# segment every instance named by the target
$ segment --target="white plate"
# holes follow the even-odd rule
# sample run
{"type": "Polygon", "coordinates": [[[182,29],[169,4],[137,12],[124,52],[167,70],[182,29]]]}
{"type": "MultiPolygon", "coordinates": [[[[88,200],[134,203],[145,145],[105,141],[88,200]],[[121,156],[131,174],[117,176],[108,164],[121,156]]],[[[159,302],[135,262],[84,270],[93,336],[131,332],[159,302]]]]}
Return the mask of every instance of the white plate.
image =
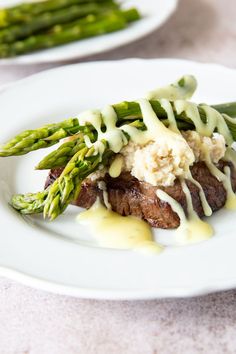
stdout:
{"type": "MultiPolygon", "coordinates": [[[[177,5],[178,0],[126,0],[124,3],[124,8],[126,8],[134,6],[138,8],[143,16],[142,19],[130,25],[130,26],[123,30],[109,34],[87,39],[69,44],[41,51],[26,55],[19,56],[15,58],[4,59],[0,59],[0,64],[21,64],[44,63],[71,60],[113,49],[122,45],[127,44],[144,36],[150,33],[162,25],[174,11],[177,5]]],[[[0,6],[12,5],[22,1],[18,0],[0,0],[0,6]]]]}
{"type": "MultiPolygon", "coordinates": [[[[43,150],[21,157],[0,159],[0,211],[1,221],[0,244],[0,274],[8,276],[27,284],[48,290],[82,297],[114,299],[134,299],[191,296],[230,288],[236,286],[236,259],[235,214],[224,210],[216,213],[209,220],[215,229],[215,237],[200,244],[176,248],[170,246],[159,256],[145,256],[131,251],[113,250],[98,248],[87,230],[74,221],[79,209],[71,206],[62,217],[50,223],[37,216],[24,219],[7,205],[12,193],[19,192],[36,191],[43,188],[45,172],[33,171],[34,164],[47,152],[43,150]]],[[[41,73],[24,80],[0,94],[0,111],[1,137],[2,142],[23,129],[40,126],[45,123],[55,121],[72,116],[85,109],[98,108],[106,104],[140,97],[147,91],[159,85],[167,84],[184,74],[195,74],[199,82],[198,92],[195,97],[196,102],[214,103],[234,100],[236,88],[236,71],[221,66],[178,60],[144,60],[133,59],[115,62],[98,62],[67,66],[41,73]]],[[[157,237],[168,237],[170,231],[156,230],[157,237]]]]}

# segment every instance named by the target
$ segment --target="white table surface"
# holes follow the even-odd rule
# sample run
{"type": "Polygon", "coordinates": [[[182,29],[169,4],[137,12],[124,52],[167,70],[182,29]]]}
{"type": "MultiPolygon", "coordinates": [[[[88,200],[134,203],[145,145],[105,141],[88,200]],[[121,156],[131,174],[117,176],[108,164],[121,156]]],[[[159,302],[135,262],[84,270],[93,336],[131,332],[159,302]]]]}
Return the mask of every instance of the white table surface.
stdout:
{"type": "MultiPolygon", "coordinates": [[[[0,354],[140,354],[149,354],[236,353],[236,290],[191,299],[163,300],[159,301],[119,302],[83,300],[48,293],[29,288],[0,277],[0,354]]],[[[180,6],[172,18],[160,29],[146,38],[116,50],[91,57],[83,60],[119,59],[129,57],[141,57],[145,58],[168,57],[186,58],[206,62],[215,62],[236,68],[236,0],[180,0],[180,6]]],[[[0,85],[6,84],[40,71],[53,67],[53,65],[35,65],[33,66],[0,66],[0,85]]]]}

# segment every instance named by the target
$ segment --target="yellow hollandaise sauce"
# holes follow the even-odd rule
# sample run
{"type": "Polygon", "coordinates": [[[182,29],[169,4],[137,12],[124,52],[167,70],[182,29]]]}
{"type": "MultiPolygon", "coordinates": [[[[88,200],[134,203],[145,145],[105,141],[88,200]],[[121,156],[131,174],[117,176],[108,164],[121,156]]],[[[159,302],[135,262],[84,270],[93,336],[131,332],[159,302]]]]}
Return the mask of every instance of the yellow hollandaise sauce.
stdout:
{"type": "Polygon", "coordinates": [[[124,217],[106,208],[98,199],[90,209],[83,212],[78,215],[77,220],[80,223],[89,227],[99,246],[108,248],[123,249],[131,249],[139,252],[159,254],[163,249],[163,247],[154,241],[151,228],[147,223],[135,217],[131,216],[124,217]]]}
{"type": "Polygon", "coordinates": [[[226,176],[224,182],[223,180],[223,184],[226,190],[227,194],[227,198],[225,206],[226,209],[232,210],[236,210],[236,195],[233,190],[232,188],[231,181],[231,174],[229,166],[225,166],[224,171],[226,176]]]}
{"type": "Polygon", "coordinates": [[[117,178],[121,174],[123,163],[123,159],[122,155],[117,155],[113,162],[112,163],[109,169],[109,175],[113,178],[117,178]]]}
{"type": "Polygon", "coordinates": [[[168,203],[171,207],[174,212],[179,216],[180,222],[180,226],[176,229],[175,234],[177,240],[179,244],[197,243],[208,239],[213,236],[214,231],[211,225],[200,219],[196,213],[193,208],[190,191],[189,191],[187,186],[185,182],[182,182],[182,187],[186,197],[188,212],[188,219],[186,216],[182,207],[175,199],[170,196],[165,192],[161,190],[157,190],[156,194],[161,200],[168,203]]]}
{"type": "Polygon", "coordinates": [[[209,239],[213,236],[214,232],[214,231],[211,225],[197,217],[193,217],[189,219],[185,219],[184,222],[182,221],[179,227],[175,232],[176,232],[176,237],[180,245],[181,244],[198,243],[209,239]]]}
{"type": "MultiPolygon", "coordinates": [[[[179,217],[180,225],[176,232],[178,240],[183,244],[202,241],[210,238],[214,234],[211,225],[200,219],[194,209],[191,194],[185,181],[189,180],[199,188],[199,195],[205,216],[210,216],[212,212],[202,186],[191,176],[190,167],[196,161],[192,150],[177,127],[176,116],[183,114],[192,122],[197,133],[202,136],[211,137],[215,131],[224,136],[228,148],[225,157],[225,161],[232,161],[236,167],[236,153],[231,149],[233,138],[226,122],[233,119],[206,105],[197,105],[188,101],[196,89],[196,80],[191,76],[186,76],[174,84],[149,92],[145,99],[136,100],[140,107],[141,114],[146,130],[140,130],[131,124],[117,125],[118,119],[114,106],[107,106],[103,110],[85,111],[78,117],[81,125],[91,124],[95,129],[99,140],[93,144],[86,135],[85,143],[88,147],[93,145],[96,153],[103,154],[104,150],[103,140],[107,141],[110,150],[117,154],[110,167],[109,172],[110,176],[114,178],[118,177],[122,170],[123,160],[119,153],[130,141],[143,147],[150,142],[157,140],[167,142],[170,150],[174,150],[178,144],[185,148],[186,155],[188,159],[183,174],[180,178],[183,191],[185,195],[187,204],[187,217],[182,207],[177,201],[160,189],[157,190],[157,197],[169,204],[179,217]],[[159,104],[166,113],[167,121],[167,126],[158,117],[151,104],[150,99],[158,100],[159,104]]],[[[134,217],[123,217],[106,208],[97,201],[93,207],[79,215],[78,221],[90,226],[94,236],[100,245],[106,247],[126,249],[134,249],[157,253],[161,252],[162,247],[153,241],[151,229],[147,223],[134,217]]],[[[213,176],[224,185],[227,195],[225,207],[229,209],[236,209],[236,197],[231,184],[230,168],[226,166],[222,172],[211,160],[207,145],[202,147],[204,151],[204,161],[213,176]]],[[[103,187],[104,194],[107,191],[103,187]]]]}

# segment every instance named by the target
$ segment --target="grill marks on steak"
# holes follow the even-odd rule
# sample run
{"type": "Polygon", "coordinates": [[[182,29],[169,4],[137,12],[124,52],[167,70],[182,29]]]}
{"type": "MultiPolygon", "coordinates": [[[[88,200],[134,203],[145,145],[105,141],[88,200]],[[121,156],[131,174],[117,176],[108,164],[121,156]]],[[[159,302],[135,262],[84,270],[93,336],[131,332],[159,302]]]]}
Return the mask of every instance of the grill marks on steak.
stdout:
{"type": "MultiPolygon", "coordinates": [[[[107,187],[108,198],[113,210],[122,215],[132,215],[146,220],[151,226],[161,228],[176,228],[180,223],[178,215],[172,209],[169,204],[160,200],[156,195],[157,187],[151,185],[145,182],[141,182],[128,172],[124,172],[117,178],[112,178],[107,174],[104,179],[107,187]]],[[[213,211],[217,211],[225,205],[226,199],[226,192],[222,183],[217,180],[210,172],[204,162],[198,162],[193,165],[191,169],[193,177],[201,184],[209,204],[213,211]]],[[[83,182],[81,191],[77,200],[72,203],[83,208],[88,208],[92,206],[96,200],[98,196],[103,200],[103,192],[97,187],[97,182],[92,182],[89,178],[83,182]]],[[[187,215],[187,209],[186,198],[181,186],[179,180],[176,180],[173,186],[161,188],[167,193],[178,202],[179,202],[187,215]]],[[[187,184],[191,194],[194,209],[201,218],[204,214],[199,194],[199,190],[197,186],[188,180],[187,184]]],[[[227,164],[231,169],[231,178],[233,190],[236,191],[236,171],[231,163],[220,161],[217,166],[221,171],[227,164]]],[[[58,168],[50,171],[45,187],[49,186],[62,172],[64,168],[58,168]]]]}

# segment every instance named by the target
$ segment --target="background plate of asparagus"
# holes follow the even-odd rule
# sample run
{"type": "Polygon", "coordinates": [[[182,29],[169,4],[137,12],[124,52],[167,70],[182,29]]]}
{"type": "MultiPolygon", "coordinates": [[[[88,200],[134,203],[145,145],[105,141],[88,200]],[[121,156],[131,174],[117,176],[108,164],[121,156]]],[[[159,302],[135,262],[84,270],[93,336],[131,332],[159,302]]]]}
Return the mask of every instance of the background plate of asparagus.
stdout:
{"type": "Polygon", "coordinates": [[[129,43],[150,33],[162,25],[175,9],[178,0],[126,0],[122,1],[118,0],[50,0],[27,2],[23,3],[18,0],[8,1],[0,0],[0,64],[20,63],[25,64],[62,61],[70,60],[102,52],[129,43]]]}
{"type": "MultiPolygon", "coordinates": [[[[234,220],[236,215],[232,212],[221,210],[211,217],[210,222],[214,225],[215,235],[210,241],[178,248],[167,248],[161,255],[149,256],[125,250],[99,248],[85,227],[75,221],[80,209],[74,206],[69,206],[65,213],[52,222],[44,219],[41,215],[23,216],[16,212],[9,204],[12,194],[42,190],[48,171],[40,171],[33,169],[37,164],[54,146],[25,155],[0,159],[0,213],[1,221],[0,244],[0,275],[10,277],[26,284],[47,290],[70,295],[92,298],[121,299],[135,299],[190,296],[236,287],[236,263],[235,252],[236,244],[234,220]]],[[[180,60],[149,60],[132,59],[113,62],[99,62],[71,65],[43,72],[21,81],[1,93],[0,102],[1,144],[21,131],[74,117],[84,110],[100,108],[106,105],[139,98],[151,89],[170,83],[184,74],[195,75],[199,83],[195,101],[213,104],[235,101],[235,93],[236,71],[212,64],[203,64],[180,60]]],[[[227,107],[228,113],[236,117],[236,108],[234,104],[227,107]]],[[[163,231],[157,228],[156,232],[160,237],[163,231]]]]}

